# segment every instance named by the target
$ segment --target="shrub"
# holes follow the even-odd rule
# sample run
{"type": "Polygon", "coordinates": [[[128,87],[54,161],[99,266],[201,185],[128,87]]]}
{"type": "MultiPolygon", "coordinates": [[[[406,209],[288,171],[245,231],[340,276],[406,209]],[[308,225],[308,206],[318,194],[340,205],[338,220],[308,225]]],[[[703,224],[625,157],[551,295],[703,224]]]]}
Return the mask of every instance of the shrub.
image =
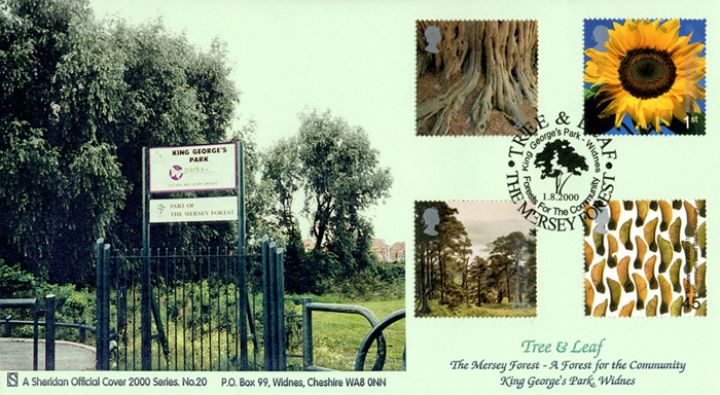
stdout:
{"type": "MultiPolygon", "coordinates": [[[[60,285],[47,283],[36,279],[33,275],[22,270],[16,265],[11,266],[0,259],[0,298],[37,298],[40,303],[40,309],[44,309],[45,295],[55,294],[56,306],[56,322],[75,323],[84,322],[89,325],[95,322],[95,292],[86,288],[78,290],[71,284],[60,285]]],[[[79,341],[79,330],[72,328],[63,329],[58,328],[56,335],[58,339],[75,341],[79,341]]],[[[11,315],[14,320],[32,320],[32,309],[18,309],[2,313],[5,315],[11,315]]],[[[22,337],[32,337],[32,326],[14,326],[12,335],[22,337]]],[[[90,340],[91,336],[87,336],[86,342],[90,340]]]]}

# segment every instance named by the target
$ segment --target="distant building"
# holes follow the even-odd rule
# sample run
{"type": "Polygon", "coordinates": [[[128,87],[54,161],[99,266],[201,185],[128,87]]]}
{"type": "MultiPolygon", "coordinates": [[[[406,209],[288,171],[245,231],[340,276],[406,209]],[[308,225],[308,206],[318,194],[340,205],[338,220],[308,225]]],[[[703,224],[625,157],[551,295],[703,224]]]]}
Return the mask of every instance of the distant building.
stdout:
{"type": "Polygon", "coordinates": [[[376,258],[379,263],[383,263],[387,262],[387,247],[383,239],[372,239],[371,244],[371,252],[376,258]]]}
{"type": "Polygon", "coordinates": [[[388,262],[405,262],[405,242],[398,242],[390,246],[388,250],[388,262]]]}
{"type": "Polygon", "coordinates": [[[379,263],[391,263],[404,262],[405,258],[405,242],[397,242],[389,246],[387,245],[383,239],[373,239],[371,245],[371,250],[379,263]]]}

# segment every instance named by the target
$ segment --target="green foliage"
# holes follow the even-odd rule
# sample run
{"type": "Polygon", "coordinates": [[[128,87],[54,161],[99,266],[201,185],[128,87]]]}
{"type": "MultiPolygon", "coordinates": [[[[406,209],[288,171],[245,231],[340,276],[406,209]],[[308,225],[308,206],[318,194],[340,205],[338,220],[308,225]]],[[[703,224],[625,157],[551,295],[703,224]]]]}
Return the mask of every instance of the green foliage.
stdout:
{"type": "Polygon", "coordinates": [[[276,196],[276,204],[270,207],[270,211],[277,219],[277,223],[285,229],[286,234],[290,239],[296,231],[296,220],[293,213],[293,207],[294,195],[299,191],[302,186],[303,180],[301,171],[297,137],[281,139],[264,154],[264,161],[263,178],[269,181],[276,196]]]}
{"type": "MultiPolygon", "coordinates": [[[[10,266],[0,259],[0,298],[37,298],[41,309],[44,309],[45,295],[55,294],[56,306],[56,322],[71,323],[78,323],[82,322],[92,325],[95,321],[95,291],[84,288],[79,290],[70,284],[60,285],[47,283],[24,271],[17,265],[10,266]]],[[[56,337],[61,340],[80,341],[79,330],[74,328],[57,328],[56,337]]],[[[5,312],[15,320],[33,320],[31,309],[17,309],[5,312]]],[[[13,336],[22,337],[32,337],[32,325],[13,327],[13,336]]],[[[89,345],[93,340],[89,331],[85,341],[89,345]]],[[[44,330],[41,326],[41,337],[44,330]]]]}
{"type": "MultiPolygon", "coordinates": [[[[85,0],[12,0],[3,2],[0,17],[0,66],[3,76],[0,86],[0,128],[4,137],[0,144],[0,210],[5,214],[0,226],[0,256],[45,279],[62,283],[88,284],[92,277],[92,242],[101,235],[110,240],[115,248],[140,245],[142,171],[140,157],[140,147],[149,146],[212,143],[224,140],[231,122],[238,94],[228,77],[230,72],[223,45],[216,40],[208,52],[199,52],[188,43],[185,37],[168,33],[159,21],[133,28],[120,20],[110,24],[96,22],[85,0]]],[[[192,243],[217,244],[234,239],[233,225],[222,223],[193,227],[174,225],[160,228],[153,234],[159,248],[164,240],[176,247],[186,247],[192,243]]],[[[248,185],[249,191],[261,190],[257,200],[248,207],[248,228],[251,233],[261,227],[254,226],[267,199],[261,199],[263,189],[248,185]]],[[[249,175],[259,168],[253,144],[245,139],[249,147],[249,175]]],[[[252,134],[251,124],[249,129],[237,132],[235,138],[250,139],[252,134]]],[[[250,175],[248,184],[256,179],[250,175]]]]}
{"type": "MultiPolygon", "coordinates": [[[[310,259],[305,252],[298,229],[292,229],[286,248],[284,257],[285,281],[285,287],[289,292],[296,293],[304,293],[317,292],[318,288],[318,282],[321,276],[318,275],[318,262],[310,259]]],[[[312,251],[309,255],[313,256],[312,251]]],[[[327,277],[328,270],[325,274],[327,277]]],[[[320,261],[325,263],[325,260],[320,261]]]]}
{"type": "Polygon", "coordinates": [[[449,207],[446,202],[417,202],[415,208],[416,276],[418,287],[417,299],[420,304],[419,309],[426,313],[429,311],[428,300],[438,298],[441,304],[454,303],[459,303],[455,286],[455,274],[459,274],[461,281],[460,286],[465,294],[468,287],[468,265],[471,252],[471,244],[463,223],[456,219],[457,210],[449,207]]]}
{"type": "Polygon", "coordinates": [[[331,288],[331,292],[338,294],[349,299],[367,301],[404,298],[405,286],[404,266],[395,264],[375,264],[357,272],[351,277],[337,281],[331,288]]]}
{"type": "Polygon", "coordinates": [[[375,298],[399,298],[404,296],[404,264],[386,264],[372,263],[359,270],[348,270],[347,266],[342,264],[333,252],[312,250],[305,252],[296,244],[291,243],[288,247],[285,257],[285,284],[287,292],[320,295],[330,294],[358,300],[371,300],[375,298]]]}
{"type": "Polygon", "coordinates": [[[350,126],[341,118],[332,116],[329,111],[321,114],[314,111],[300,116],[301,125],[298,134],[301,171],[306,178],[303,183],[305,190],[305,210],[312,218],[312,234],[316,238],[315,249],[320,249],[324,244],[326,233],[359,231],[362,226],[360,214],[365,209],[387,196],[392,180],[388,169],[379,167],[377,150],[371,148],[367,135],[362,128],[350,126]]]}
{"type": "Polygon", "coordinates": [[[480,306],[491,301],[492,299],[497,297],[497,293],[493,286],[488,260],[476,256],[473,260],[470,268],[468,293],[470,294],[470,302],[476,305],[480,306]]]}
{"type": "Polygon", "coordinates": [[[36,285],[36,281],[33,275],[24,271],[17,266],[9,266],[0,258],[0,283],[3,285],[0,288],[0,298],[20,297],[23,295],[27,295],[36,285]]]}
{"type": "Polygon", "coordinates": [[[485,304],[482,306],[469,305],[471,306],[460,305],[456,306],[440,304],[438,301],[433,300],[429,302],[432,314],[422,313],[418,313],[418,316],[451,317],[532,317],[536,316],[536,308],[532,307],[520,309],[511,307],[513,306],[506,302],[498,304],[494,303],[485,304]]]}
{"type": "Polygon", "coordinates": [[[281,140],[264,154],[263,179],[270,184],[275,196],[269,210],[276,224],[282,228],[288,241],[285,259],[287,275],[286,287],[288,291],[300,293],[309,292],[316,293],[335,292],[338,286],[349,292],[358,286],[348,287],[350,279],[360,274],[374,278],[363,271],[376,262],[370,250],[373,231],[372,225],[363,215],[363,211],[387,196],[392,181],[388,169],[379,167],[377,150],[370,147],[367,135],[361,128],[348,125],[345,121],[327,112],[320,114],[314,111],[300,115],[301,125],[297,136],[281,140]],[[304,194],[304,212],[311,220],[314,243],[311,252],[305,252],[297,225],[298,221],[293,211],[294,198],[302,190],[304,194]]]}

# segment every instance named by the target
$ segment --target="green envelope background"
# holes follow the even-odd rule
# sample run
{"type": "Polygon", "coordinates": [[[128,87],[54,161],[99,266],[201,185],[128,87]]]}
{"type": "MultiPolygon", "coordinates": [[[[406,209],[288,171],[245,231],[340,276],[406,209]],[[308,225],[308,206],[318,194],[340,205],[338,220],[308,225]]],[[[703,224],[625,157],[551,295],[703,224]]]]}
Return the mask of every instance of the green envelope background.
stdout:
{"type": "MultiPolygon", "coordinates": [[[[327,109],[368,131],[373,146],[379,149],[381,165],[390,167],[394,180],[390,198],[373,213],[377,234],[387,239],[407,242],[407,372],[364,373],[365,377],[387,377],[386,388],[258,389],[220,388],[221,377],[356,377],[356,373],[196,373],[208,377],[207,393],[370,394],[453,394],[560,393],[668,394],[689,391],[704,394],[720,393],[715,378],[720,368],[720,311],[715,309],[714,295],[720,291],[720,272],[713,264],[720,235],[720,121],[714,104],[720,87],[718,6],[710,1],[524,1],[516,0],[436,2],[424,1],[371,2],[339,1],[266,2],[133,0],[127,1],[92,0],[90,4],[98,17],[119,16],[137,24],[160,16],[170,31],[185,32],[190,42],[206,50],[215,36],[226,42],[236,87],[242,92],[236,126],[252,118],[258,123],[256,137],[261,148],[298,130],[297,114],[307,108],[327,109]],[[707,18],[707,127],[705,136],[671,137],[615,137],[619,158],[614,162],[617,179],[614,199],[708,199],[708,318],[598,319],[584,317],[582,231],[568,233],[538,232],[538,317],[530,319],[452,318],[413,318],[413,201],[418,200],[508,200],[505,177],[509,137],[415,137],[415,21],[419,19],[535,19],[539,21],[539,113],[550,119],[563,110],[579,123],[583,104],[583,18],[707,18]],[[591,388],[564,386],[551,389],[502,387],[500,374],[494,371],[450,369],[451,360],[509,362],[590,361],[686,362],[686,371],[605,371],[635,379],[635,385],[591,388]],[[557,342],[595,343],[605,339],[599,355],[555,352],[557,342]],[[552,344],[551,353],[523,353],[522,342],[529,339],[552,344]]],[[[99,388],[81,389],[69,387],[48,389],[48,393],[167,393],[172,389],[99,388]]],[[[542,369],[507,373],[521,378],[589,375],[585,371],[564,372],[542,369]]],[[[1,394],[37,394],[34,388],[8,389],[2,379],[1,394]]],[[[183,377],[185,373],[151,372],[150,377],[183,377]]],[[[111,372],[112,377],[128,377],[143,373],[111,372]]],[[[173,389],[173,393],[197,393],[188,387],[173,389]]],[[[55,376],[73,378],[74,372],[57,372],[55,376]]]]}

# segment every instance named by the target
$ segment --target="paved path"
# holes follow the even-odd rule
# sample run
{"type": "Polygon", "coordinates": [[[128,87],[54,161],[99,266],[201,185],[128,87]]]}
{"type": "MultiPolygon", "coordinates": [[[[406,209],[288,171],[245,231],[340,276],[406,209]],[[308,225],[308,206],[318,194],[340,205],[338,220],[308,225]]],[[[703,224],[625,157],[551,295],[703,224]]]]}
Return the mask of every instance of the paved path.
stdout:
{"type": "MultiPolygon", "coordinates": [[[[56,341],[55,360],[55,370],[95,370],[95,348],[86,345],[64,341],[56,341]]],[[[33,339],[0,338],[0,371],[7,370],[32,370],[33,339]]],[[[44,340],[39,340],[38,345],[38,370],[44,370],[45,362],[45,347],[44,340]]]]}

